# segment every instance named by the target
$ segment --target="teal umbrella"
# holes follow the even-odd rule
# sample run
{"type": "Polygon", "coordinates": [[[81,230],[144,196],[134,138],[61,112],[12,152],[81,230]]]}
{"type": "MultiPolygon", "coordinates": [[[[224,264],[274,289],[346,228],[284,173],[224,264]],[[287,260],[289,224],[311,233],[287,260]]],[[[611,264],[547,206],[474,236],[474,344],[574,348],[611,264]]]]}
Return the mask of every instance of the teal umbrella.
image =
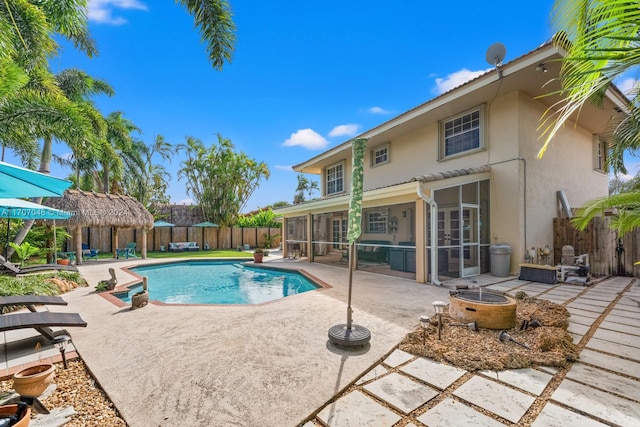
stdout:
{"type": "Polygon", "coordinates": [[[205,233],[204,228],[215,228],[219,227],[218,224],[209,221],[205,221],[194,225],[194,227],[198,227],[203,228],[202,233],[202,240],[204,245],[204,249],[208,251],[209,247],[208,243],[205,243],[205,233]]]}
{"type": "Polygon", "coordinates": [[[61,196],[64,192],[72,183],[68,181],[37,172],[0,161],[0,197],[5,198],[18,197],[22,198],[33,197],[52,197],[61,196]]]}
{"type": "Polygon", "coordinates": [[[208,228],[215,227],[219,227],[218,224],[213,223],[208,221],[206,221],[194,225],[194,227],[208,228]]]}
{"type": "Polygon", "coordinates": [[[347,323],[333,326],[329,331],[329,339],[336,344],[350,346],[361,346],[367,344],[370,340],[371,336],[370,331],[366,328],[352,323],[352,307],[351,309],[353,271],[356,264],[356,257],[355,244],[361,233],[362,206],[363,190],[364,168],[364,158],[366,147],[367,139],[356,139],[352,141],[352,173],[350,202],[348,216],[348,229],[347,236],[349,243],[349,270],[348,293],[347,323]]]}
{"type": "Polygon", "coordinates": [[[165,221],[159,220],[154,222],[154,228],[157,227],[173,227],[176,225],[165,221]]]}

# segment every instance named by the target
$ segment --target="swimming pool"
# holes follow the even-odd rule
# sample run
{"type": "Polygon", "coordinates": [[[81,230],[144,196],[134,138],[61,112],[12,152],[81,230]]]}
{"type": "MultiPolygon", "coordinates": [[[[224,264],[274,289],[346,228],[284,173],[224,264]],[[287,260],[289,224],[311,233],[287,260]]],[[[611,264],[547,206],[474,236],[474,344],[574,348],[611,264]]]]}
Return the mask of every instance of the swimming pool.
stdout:
{"type": "MultiPolygon", "coordinates": [[[[220,261],[205,260],[197,261],[177,262],[135,267],[129,270],[148,279],[149,300],[156,300],[169,304],[257,304],[317,289],[321,287],[300,273],[294,271],[255,267],[245,264],[246,260],[238,261],[220,261]]],[[[143,289],[141,284],[129,286],[130,292],[113,293],[124,302],[131,303],[131,295],[143,289]]]]}

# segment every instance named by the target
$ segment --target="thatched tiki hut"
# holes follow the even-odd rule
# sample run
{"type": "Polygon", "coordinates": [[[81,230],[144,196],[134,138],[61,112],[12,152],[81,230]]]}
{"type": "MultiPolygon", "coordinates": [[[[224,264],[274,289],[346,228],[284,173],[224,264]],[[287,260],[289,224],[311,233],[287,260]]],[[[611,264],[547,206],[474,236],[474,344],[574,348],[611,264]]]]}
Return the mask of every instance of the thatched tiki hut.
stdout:
{"type": "Polygon", "coordinates": [[[142,258],[146,258],[147,252],[147,231],[153,228],[154,221],[153,217],[140,202],[129,196],[116,195],[75,190],[68,190],[59,198],[52,198],[45,201],[44,205],[75,213],[69,219],[57,221],[59,225],[67,227],[74,238],[76,255],[78,264],[82,264],[82,227],[113,227],[114,231],[111,251],[116,257],[116,250],[119,246],[117,229],[141,229],[143,233],[141,253],[142,258]]]}

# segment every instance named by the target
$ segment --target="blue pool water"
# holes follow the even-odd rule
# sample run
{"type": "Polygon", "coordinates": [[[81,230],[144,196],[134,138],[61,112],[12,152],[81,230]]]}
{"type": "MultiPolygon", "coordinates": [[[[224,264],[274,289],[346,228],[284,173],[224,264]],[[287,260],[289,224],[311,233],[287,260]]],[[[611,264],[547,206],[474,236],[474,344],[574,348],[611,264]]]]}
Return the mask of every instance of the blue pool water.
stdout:
{"type": "MultiPolygon", "coordinates": [[[[149,299],[171,304],[257,304],[320,288],[300,273],[296,272],[252,267],[240,261],[189,261],[137,267],[130,269],[135,273],[148,278],[149,299]]],[[[142,289],[142,284],[131,286],[128,294],[115,294],[124,301],[130,303],[132,295],[142,289]]]]}

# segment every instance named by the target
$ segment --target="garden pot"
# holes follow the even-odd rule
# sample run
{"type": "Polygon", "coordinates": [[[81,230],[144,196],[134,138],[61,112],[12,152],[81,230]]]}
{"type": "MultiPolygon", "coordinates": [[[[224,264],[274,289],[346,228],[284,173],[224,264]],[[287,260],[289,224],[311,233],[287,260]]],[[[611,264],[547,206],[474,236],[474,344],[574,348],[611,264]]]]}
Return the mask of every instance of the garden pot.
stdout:
{"type": "Polygon", "coordinates": [[[264,253],[255,253],[253,254],[254,258],[254,262],[257,263],[262,263],[263,261],[263,259],[264,253]]]}
{"type": "MultiPolygon", "coordinates": [[[[18,407],[15,403],[11,405],[0,406],[0,418],[11,417],[9,416],[15,415],[18,407]]],[[[13,423],[13,427],[25,427],[29,426],[30,418],[31,408],[27,407],[24,413],[18,422],[14,424],[13,423]]]]}
{"type": "Polygon", "coordinates": [[[57,262],[57,264],[62,265],[69,265],[70,260],[68,259],[58,259],[57,262]]]}
{"type": "Polygon", "coordinates": [[[55,365],[48,363],[44,363],[20,370],[13,375],[13,387],[16,392],[22,396],[29,397],[38,397],[43,393],[52,381],[55,375],[55,365]]]}

